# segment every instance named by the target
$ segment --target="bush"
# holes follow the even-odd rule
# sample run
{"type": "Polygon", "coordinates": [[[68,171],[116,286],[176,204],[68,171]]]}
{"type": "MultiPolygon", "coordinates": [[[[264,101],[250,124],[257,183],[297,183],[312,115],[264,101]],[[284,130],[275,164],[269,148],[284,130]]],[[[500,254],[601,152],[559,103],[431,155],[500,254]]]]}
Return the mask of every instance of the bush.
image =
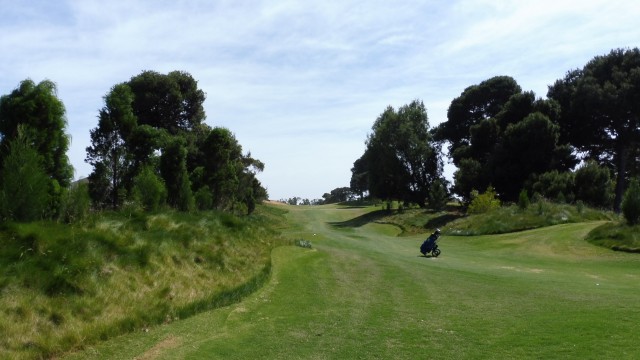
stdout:
{"type": "Polygon", "coordinates": [[[496,193],[493,187],[489,186],[486,191],[482,194],[477,194],[477,190],[472,192],[472,200],[467,210],[468,214],[479,214],[488,212],[488,211],[496,209],[500,207],[500,201],[496,197],[496,193]]]}
{"type": "Polygon", "coordinates": [[[625,193],[622,203],[622,211],[625,218],[630,225],[634,225],[640,223],[640,185],[637,179],[632,179],[630,183],[629,187],[625,193]]]}
{"type": "Polygon", "coordinates": [[[524,210],[528,208],[530,204],[530,200],[527,192],[524,188],[520,193],[519,196],[518,205],[520,209],[524,210]]]}
{"type": "Polygon", "coordinates": [[[544,197],[559,203],[573,202],[574,198],[574,190],[575,184],[574,174],[570,172],[559,172],[555,170],[534,177],[532,188],[533,192],[541,195],[544,197]]]}
{"type": "Polygon", "coordinates": [[[434,210],[438,211],[444,209],[449,199],[449,195],[448,195],[446,186],[442,180],[435,180],[431,185],[429,191],[429,206],[434,210]]]}
{"type": "Polygon", "coordinates": [[[614,197],[614,192],[609,169],[603,166],[598,165],[595,161],[590,160],[583,166],[575,172],[575,183],[576,199],[581,200],[588,205],[604,208],[610,208],[614,197]]]}
{"type": "Polygon", "coordinates": [[[135,200],[147,211],[156,211],[165,203],[167,196],[167,191],[162,180],[154,171],[151,167],[145,167],[134,180],[134,187],[133,192],[135,200]]]}
{"type": "Polygon", "coordinates": [[[63,199],[60,219],[67,223],[73,223],[85,219],[90,210],[91,203],[91,199],[89,195],[88,182],[84,181],[85,182],[78,182],[72,185],[66,195],[63,199]]]}
{"type": "Polygon", "coordinates": [[[195,200],[196,205],[198,210],[209,210],[213,208],[213,196],[208,186],[204,185],[194,194],[195,200]]]}
{"type": "Polygon", "coordinates": [[[5,159],[2,168],[2,180],[0,206],[3,217],[20,221],[32,221],[42,218],[49,202],[49,190],[50,182],[41,163],[40,157],[34,148],[29,145],[27,140],[20,132],[17,138],[9,143],[9,152],[5,159]]]}

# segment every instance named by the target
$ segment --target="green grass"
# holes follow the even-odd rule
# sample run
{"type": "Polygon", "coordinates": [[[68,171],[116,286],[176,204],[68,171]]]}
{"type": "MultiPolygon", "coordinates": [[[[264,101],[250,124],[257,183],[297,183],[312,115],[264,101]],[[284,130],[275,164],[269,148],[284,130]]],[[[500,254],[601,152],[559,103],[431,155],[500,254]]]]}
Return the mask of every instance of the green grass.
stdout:
{"type": "Polygon", "coordinates": [[[476,235],[508,233],[562,224],[617,219],[617,215],[612,213],[583,206],[553,203],[545,200],[541,200],[532,204],[524,210],[515,205],[506,206],[481,214],[462,217],[443,226],[442,231],[448,235],[476,235]]]}
{"type": "Polygon", "coordinates": [[[427,358],[450,359],[634,359],[640,356],[636,341],[640,328],[637,306],[639,300],[640,258],[637,254],[616,252],[584,242],[584,236],[603,222],[569,223],[510,234],[461,237],[443,236],[440,241],[442,255],[436,259],[419,256],[418,247],[425,234],[399,237],[399,227],[362,221],[374,208],[287,207],[291,226],[285,233],[293,239],[312,240],[312,250],[295,246],[278,248],[272,253],[273,269],[271,279],[266,286],[242,302],[150,329],[147,333],[128,334],[68,358],[143,359],[328,359],[339,358],[360,359],[383,358],[404,359],[427,358]]]}
{"type": "Polygon", "coordinates": [[[611,222],[602,225],[596,228],[587,235],[587,240],[594,244],[612,249],[612,250],[629,252],[640,253],[640,225],[632,226],[623,223],[611,222]]]}
{"type": "Polygon", "coordinates": [[[0,358],[22,359],[48,357],[90,345],[127,332],[140,331],[159,324],[172,322],[203,311],[233,303],[262,287],[269,277],[271,269],[271,251],[276,245],[288,244],[274,227],[281,223],[284,210],[259,206],[256,216],[242,217],[212,212],[192,214],[170,212],[151,214],[107,213],[76,226],[45,222],[22,224],[4,223],[0,231],[0,358]]]}

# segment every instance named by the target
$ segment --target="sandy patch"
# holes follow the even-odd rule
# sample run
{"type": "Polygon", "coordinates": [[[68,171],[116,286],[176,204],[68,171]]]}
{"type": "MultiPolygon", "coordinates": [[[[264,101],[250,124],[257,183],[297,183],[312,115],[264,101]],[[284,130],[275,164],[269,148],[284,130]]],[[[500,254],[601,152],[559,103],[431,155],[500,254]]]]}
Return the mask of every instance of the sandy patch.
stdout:
{"type": "Polygon", "coordinates": [[[136,360],[150,360],[155,359],[165,351],[169,349],[176,348],[182,344],[181,338],[171,335],[166,338],[157,344],[140,356],[133,359],[136,360]]]}

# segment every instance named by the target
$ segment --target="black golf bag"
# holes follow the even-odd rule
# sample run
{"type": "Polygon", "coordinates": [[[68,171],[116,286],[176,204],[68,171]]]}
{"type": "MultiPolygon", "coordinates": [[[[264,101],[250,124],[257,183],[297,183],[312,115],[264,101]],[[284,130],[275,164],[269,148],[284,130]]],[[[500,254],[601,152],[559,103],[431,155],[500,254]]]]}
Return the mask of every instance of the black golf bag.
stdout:
{"type": "Polygon", "coordinates": [[[439,235],[434,233],[421,244],[420,251],[424,256],[427,256],[430,252],[433,257],[437,257],[440,255],[441,251],[438,249],[437,242],[439,235]]]}

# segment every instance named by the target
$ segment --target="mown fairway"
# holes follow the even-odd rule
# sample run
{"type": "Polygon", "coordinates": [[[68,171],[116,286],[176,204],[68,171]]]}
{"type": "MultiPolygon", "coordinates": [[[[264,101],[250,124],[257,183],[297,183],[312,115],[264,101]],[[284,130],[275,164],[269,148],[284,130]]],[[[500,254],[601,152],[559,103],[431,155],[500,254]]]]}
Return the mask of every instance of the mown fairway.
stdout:
{"type": "Polygon", "coordinates": [[[357,227],[345,226],[359,222],[344,223],[373,209],[366,208],[305,207],[290,207],[291,238],[311,240],[314,250],[292,247],[277,248],[273,255],[274,267],[272,279],[267,286],[241,303],[162,326],[118,338],[74,356],[78,358],[145,359],[284,359],[462,359],[560,358],[565,359],[638,359],[640,353],[640,255],[614,252],[588,244],[581,238],[598,223],[570,224],[513,234],[477,237],[441,237],[442,255],[436,259],[421,257],[417,248],[424,237],[397,237],[398,230],[391,225],[369,224],[357,227]]]}

